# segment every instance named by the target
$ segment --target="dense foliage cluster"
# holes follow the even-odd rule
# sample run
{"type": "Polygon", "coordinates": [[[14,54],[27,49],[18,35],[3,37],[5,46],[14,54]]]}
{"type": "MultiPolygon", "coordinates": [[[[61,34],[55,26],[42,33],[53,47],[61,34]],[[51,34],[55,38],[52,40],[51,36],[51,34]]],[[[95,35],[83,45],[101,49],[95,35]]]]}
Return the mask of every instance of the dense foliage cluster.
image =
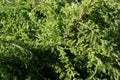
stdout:
{"type": "Polygon", "coordinates": [[[0,80],[104,80],[102,79],[109,80],[120,80],[120,8],[120,4],[119,0],[0,0],[0,80]]]}

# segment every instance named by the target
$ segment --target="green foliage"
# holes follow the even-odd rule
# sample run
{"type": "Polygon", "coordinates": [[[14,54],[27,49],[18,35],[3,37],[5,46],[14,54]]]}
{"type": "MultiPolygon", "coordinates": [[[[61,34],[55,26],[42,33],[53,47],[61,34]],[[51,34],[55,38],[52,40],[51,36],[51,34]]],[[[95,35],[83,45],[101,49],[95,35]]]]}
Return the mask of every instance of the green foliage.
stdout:
{"type": "Polygon", "coordinates": [[[120,78],[120,25],[120,2],[116,0],[58,0],[1,0],[0,3],[0,80],[104,80],[102,79],[109,80],[119,80],[120,78]]]}

